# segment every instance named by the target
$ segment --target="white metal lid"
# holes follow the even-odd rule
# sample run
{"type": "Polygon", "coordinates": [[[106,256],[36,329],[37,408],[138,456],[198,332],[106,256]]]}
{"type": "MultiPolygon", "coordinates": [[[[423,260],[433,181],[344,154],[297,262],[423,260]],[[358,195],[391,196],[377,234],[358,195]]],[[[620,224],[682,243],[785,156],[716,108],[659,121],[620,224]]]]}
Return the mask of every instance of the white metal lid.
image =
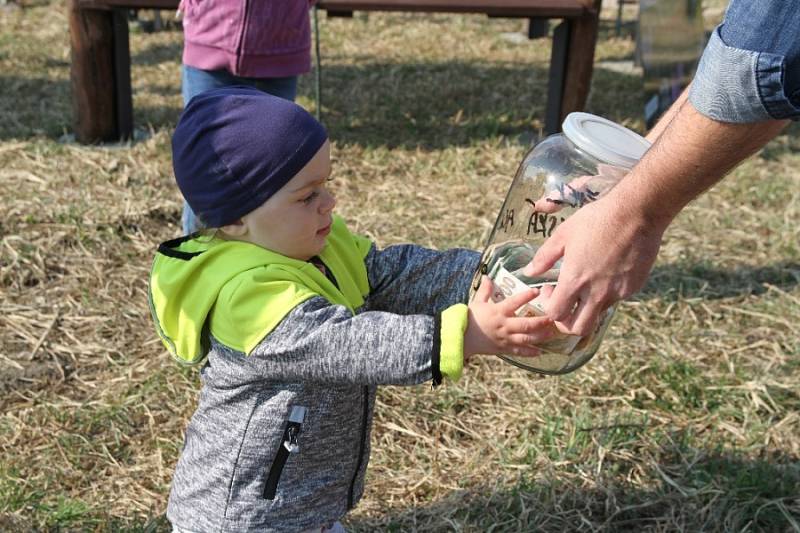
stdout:
{"type": "Polygon", "coordinates": [[[634,166],[649,148],[651,144],[645,138],[625,127],[599,116],[581,112],[573,112],[566,117],[562,125],[563,132],[577,147],[594,157],[609,164],[630,168],[634,166]]]}

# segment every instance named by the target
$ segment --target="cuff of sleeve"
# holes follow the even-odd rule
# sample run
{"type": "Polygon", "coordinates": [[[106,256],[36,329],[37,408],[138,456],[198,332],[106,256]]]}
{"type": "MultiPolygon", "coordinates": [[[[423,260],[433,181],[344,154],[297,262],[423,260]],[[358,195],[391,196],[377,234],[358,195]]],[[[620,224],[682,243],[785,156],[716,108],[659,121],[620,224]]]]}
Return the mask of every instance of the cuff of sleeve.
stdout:
{"type": "Polygon", "coordinates": [[[718,121],[739,124],[767,120],[771,118],[764,106],[759,92],[758,75],[759,53],[726,45],[720,36],[720,30],[718,26],[711,35],[698,65],[689,94],[689,100],[697,111],[710,118],[718,121]]]}
{"type": "Polygon", "coordinates": [[[441,375],[448,377],[451,381],[456,381],[461,377],[463,366],[463,353],[464,335],[466,330],[468,318],[468,307],[464,304],[456,304],[443,311],[441,315],[440,332],[441,345],[440,349],[439,368],[441,375]]]}
{"type": "Polygon", "coordinates": [[[752,51],[729,46],[722,40],[719,26],[712,34],[700,60],[690,89],[689,98],[692,105],[702,114],[714,120],[729,123],[749,123],[772,119],[786,114],[783,108],[788,102],[783,95],[782,79],[783,65],[783,57],[777,55],[752,51]]]}

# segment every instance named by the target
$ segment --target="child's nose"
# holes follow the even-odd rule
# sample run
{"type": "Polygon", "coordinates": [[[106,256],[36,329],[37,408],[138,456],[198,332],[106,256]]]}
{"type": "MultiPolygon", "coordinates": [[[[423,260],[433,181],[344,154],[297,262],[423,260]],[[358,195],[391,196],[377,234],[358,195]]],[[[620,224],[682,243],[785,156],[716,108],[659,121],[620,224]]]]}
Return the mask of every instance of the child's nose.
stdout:
{"type": "Polygon", "coordinates": [[[323,200],[320,204],[320,212],[324,214],[330,212],[334,207],[336,203],[336,199],[331,192],[326,190],[323,194],[323,200]]]}

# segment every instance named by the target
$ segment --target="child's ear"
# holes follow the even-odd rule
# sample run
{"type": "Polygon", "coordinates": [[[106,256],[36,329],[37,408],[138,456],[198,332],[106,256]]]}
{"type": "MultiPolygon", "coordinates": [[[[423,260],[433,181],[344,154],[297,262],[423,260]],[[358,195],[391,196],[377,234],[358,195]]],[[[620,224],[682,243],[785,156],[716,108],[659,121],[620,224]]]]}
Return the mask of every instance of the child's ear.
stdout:
{"type": "Polygon", "coordinates": [[[241,219],[238,219],[230,224],[221,226],[220,230],[227,235],[235,238],[244,236],[247,231],[247,227],[241,219]]]}

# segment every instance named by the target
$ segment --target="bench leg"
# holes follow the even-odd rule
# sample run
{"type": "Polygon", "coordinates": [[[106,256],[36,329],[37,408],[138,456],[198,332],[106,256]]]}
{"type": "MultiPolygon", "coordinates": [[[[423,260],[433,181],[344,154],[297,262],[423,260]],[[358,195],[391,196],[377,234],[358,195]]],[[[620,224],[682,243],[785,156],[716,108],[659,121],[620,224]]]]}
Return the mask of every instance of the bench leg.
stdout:
{"type": "Polygon", "coordinates": [[[126,9],[115,9],[112,11],[114,42],[113,50],[114,54],[114,90],[116,117],[117,122],[116,135],[119,140],[128,140],[133,138],[133,124],[130,56],[129,35],[126,9]]]}
{"type": "Polygon", "coordinates": [[[544,18],[529,18],[528,29],[528,38],[533,39],[545,37],[549,34],[549,19],[544,18]]]}
{"type": "Polygon", "coordinates": [[[594,0],[594,9],[584,17],[572,20],[567,51],[567,63],[562,103],[561,120],[565,118],[568,113],[575,111],[584,111],[590,91],[593,71],[595,50],[598,33],[601,0],[594,0]]]}
{"type": "Polygon", "coordinates": [[[553,33],[553,38],[550,64],[544,134],[549,135],[557,133],[561,130],[561,122],[565,89],[565,82],[567,67],[569,41],[571,30],[570,20],[566,19],[557,26],[553,33]]]}
{"type": "Polygon", "coordinates": [[[545,133],[550,134],[560,131],[563,120],[571,112],[584,110],[590,89],[594,62],[594,55],[598,31],[601,0],[593,0],[594,8],[584,17],[564,20],[554,31],[550,70],[550,76],[545,124],[545,133]]]}
{"type": "Polygon", "coordinates": [[[71,53],[70,79],[72,96],[73,123],[76,139],[82,143],[108,142],[131,138],[133,129],[127,18],[124,10],[97,10],[80,8],[77,0],[68,0],[71,53]]]}
{"type": "Polygon", "coordinates": [[[71,51],[71,62],[70,77],[72,93],[73,123],[77,141],[84,143],[90,143],[114,140],[117,136],[113,86],[114,79],[112,49],[113,45],[113,32],[111,14],[107,11],[80,9],[77,0],[68,0],[68,5],[71,51]]]}

